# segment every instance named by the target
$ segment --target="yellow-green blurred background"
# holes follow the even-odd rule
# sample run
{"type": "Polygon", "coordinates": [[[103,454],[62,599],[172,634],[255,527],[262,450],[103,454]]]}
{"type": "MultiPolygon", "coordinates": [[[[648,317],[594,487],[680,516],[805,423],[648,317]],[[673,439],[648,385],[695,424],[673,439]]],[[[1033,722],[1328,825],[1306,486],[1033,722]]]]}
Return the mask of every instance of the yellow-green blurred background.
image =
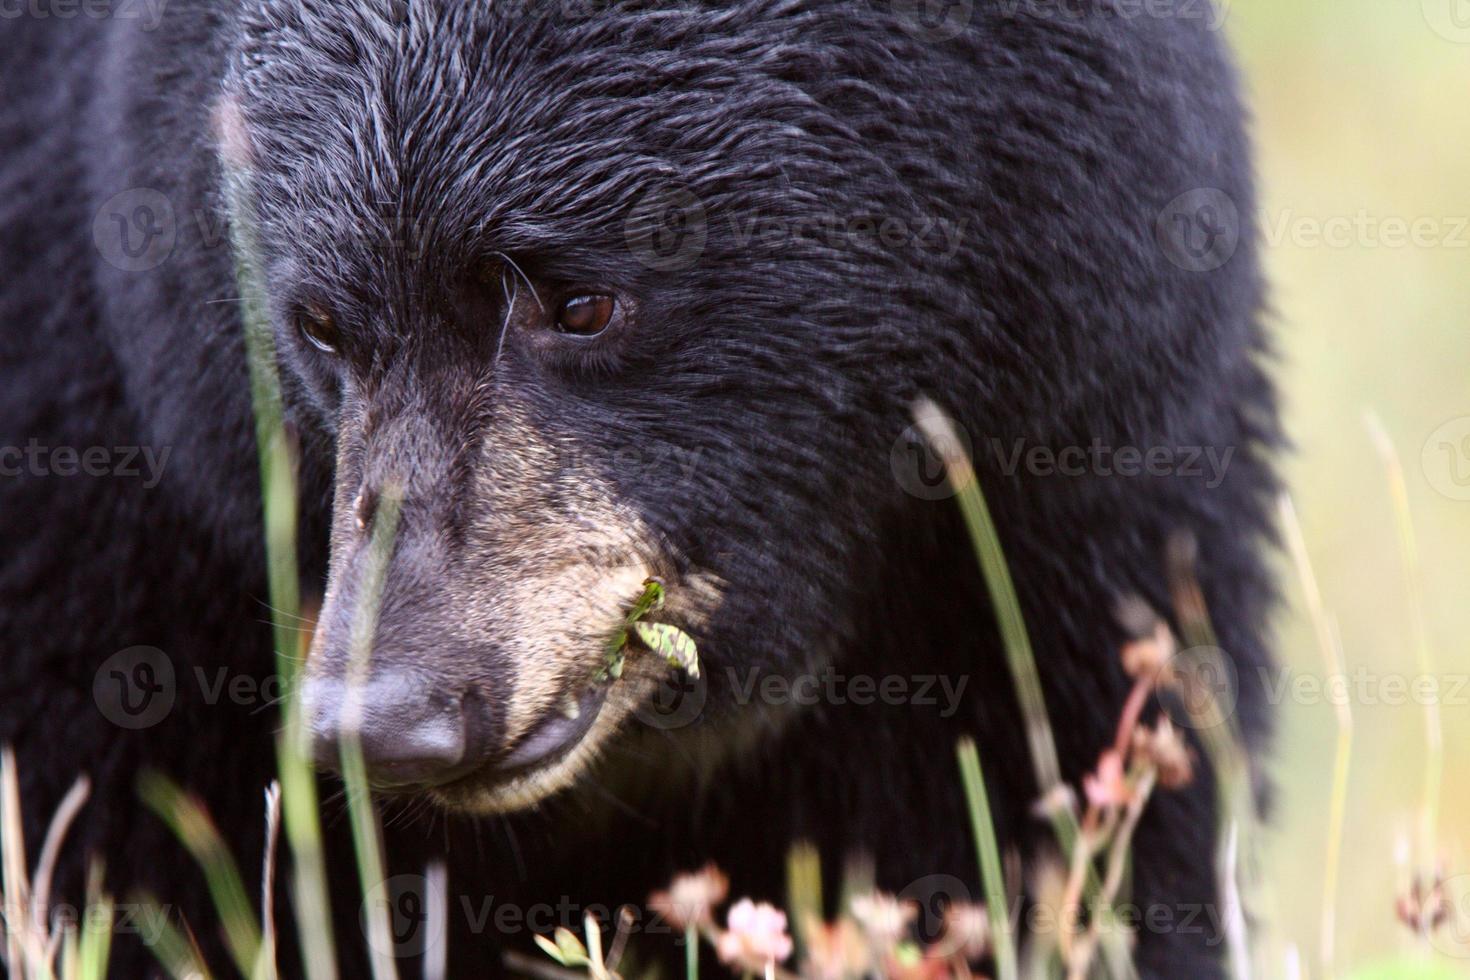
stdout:
{"type": "MultiPolygon", "coordinates": [[[[1291,976],[1289,944],[1296,944],[1302,977],[1344,976],[1413,947],[1411,936],[1395,922],[1394,901],[1413,867],[1444,857],[1451,875],[1470,873],[1470,614],[1470,223],[1470,0],[1231,0],[1226,18],[1254,107],[1268,269],[1272,280],[1286,420],[1297,448],[1285,468],[1327,609],[1338,624],[1349,673],[1354,730],[1333,966],[1322,961],[1324,871],[1337,727],[1335,709],[1325,696],[1284,697],[1274,766],[1279,801],[1265,844],[1273,976],[1291,976]],[[1437,850],[1426,847],[1419,832],[1428,752],[1424,707],[1393,691],[1393,676],[1410,683],[1418,676],[1413,594],[1401,555],[1389,475],[1364,423],[1369,410],[1377,413],[1402,460],[1416,542],[1427,648],[1441,679],[1445,764],[1437,850]]],[[[1326,672],[1297,577],[1290,573],[1277,631],[1284,668],[1319,681],[1326,672]]],[[[1470,977],[1470,945],[1446,940],[1442,963],[1470,977]]],[[[1455,881],[1451,896],[1465,900],[1470,889],[1455,881]]]]}

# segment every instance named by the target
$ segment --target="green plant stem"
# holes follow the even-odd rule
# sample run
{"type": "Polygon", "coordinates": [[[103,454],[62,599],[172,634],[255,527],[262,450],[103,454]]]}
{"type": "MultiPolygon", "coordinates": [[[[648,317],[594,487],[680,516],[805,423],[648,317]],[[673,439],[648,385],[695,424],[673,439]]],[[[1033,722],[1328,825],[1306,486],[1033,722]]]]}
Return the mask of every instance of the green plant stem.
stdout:
{"type": "Polygon", "coordinates": [[[139,781],[140,793],[145,803],[165,822],[203,870],[212,901],[223,925],[227,948],[241,976],[252,976],[260,953],[261,937],[247,893],[233,856],[201,803],[164,776],[147,772],[139,781]]]}
{"type": "Polygon", "coordinates": [[[1039,674],[1022,611],[997,530],[970,459],[965,455],[951,422],[933,402],[924,399],[915,407],[915,420],[922,434],[943,462],[982,568],[993,610],[996,615],[1010,672],[1018,693],[1040,795],[1045,796],[1060,783],[1060,768],[1039,674]]]}
{"type": "MultiPolygon", "coordinates": [[[[1335,957],[1336,913],[1353,736],[1353,717],[1349,699],[1334,699],[1337,734],[1327,831],[1319,953],[1324,974],[1333,975],[1335,957]]],[[[1279,500],[1279,512],[1286,542],[1299,578],[1328,678],[1345,676],[1345,657],[1335,623],[1325,609],[1300,522],[1289,495],[1282,494],[1279,500]]]]}
{"type": "Polygon", "coordinates": [[[969,737],[959,740],[957,751],[972,829],[980,862],[980,870],[990,914],[992,941],[999,980],[1017,980],[1019,974],[1015,944],[1007,907],[1007,893],[1002,864],[985,787],[978,746],[969,737]]]}
{"type": "Polygon", "coordinates": [[[385,492],[373,523],[368,565],[362,580],[360,604],[353,617],[347,690],[342,712],[340,755],[350,814],[355,852],[364,899],[369,939],[371,966],[374,980],[398,980],[392,952],[393,942],[387,902],[374,901],[374,894],[384,888],[385,878],[381,836],[359,737],[362,711],[361,690],[367,679],[384,583],[396,536],[399,511],[397,492],[385,492]]]}
{"type": "Polygon", "coordinates": [[[296,475],[283,418],[280,380],[263,279],[251,174],[246,161],[232,160],[229,153],[220,154],[248,364],[260,470],[269,592],[271,601],[277,671],[286,694],[281,735],[276,739],[285,831],[293,857],[293,905],[299,929],[305,971],[310,980],[336,980],[335,958],[315,776],[300,747],[304,741],[294,695],[296,676],[306,650],[296,626],[300,610],[300,581],[296,555],[297,507],[296,475]]]}
{"type": "MultiPolygon", "coordinates": [[[[1386,471],[1393,507],[1418,672],[1421,677],[1435,677],[1435,666],[1424,605],[1417,542],[1404,472],[1397,450],[1378,416],[1371,411],[1366,414],[1366,424],[1386,471]]],[[[1424,797],[1422,815],[1422,846],[1432,853],[1438,849],[1438,825],[1441,802],[1444,761],[1443,723],[1438,698],[1424,699],[1425,754],[1424,797]]]]}

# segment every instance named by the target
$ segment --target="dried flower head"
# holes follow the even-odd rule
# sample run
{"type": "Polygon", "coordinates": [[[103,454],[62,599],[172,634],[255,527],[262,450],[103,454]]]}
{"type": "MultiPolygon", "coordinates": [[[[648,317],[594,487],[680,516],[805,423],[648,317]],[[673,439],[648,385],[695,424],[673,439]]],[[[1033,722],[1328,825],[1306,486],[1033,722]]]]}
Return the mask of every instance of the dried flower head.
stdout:
{"type": "Polygon", "coordinates": [[[1193,778],[1193,753],[1179,732],[1168,717],[1163,717],[1154,729],[1140,727],[1134,731],[1133,750],[1136,757],[1145,760],[1156,769],[1159,785],[1167,789],[1176,789],[1189,784],[1193,778]]]}
{"type": "Polygon", "coordinates": [[[874,946],[883,951],[890,950],[909,935],[910,927],[917,915],[917,908],[912,902],[902,901],[894,896],[879,892],[857,896],[851,900],[851,913],[874,946]]]}
{"type": "Polygon", "coordinates": [[[944,943],[946,950],[962,955],[969,962],[977,962],[982,959],[988,950],[990,939],[990,924],[988,912],[983,905],[967,902],[953,902],[946,908],[944,918],[944,943]]]}
{"type": "Polygon", "coordinates": [[[787,918],[785,913],[766,903],[757,904],[747,898],[739,901],[730,909],[727,918],[727,930],[720,934],[717,943],[717,952],[722,962],[740,969],[752,971],[763,971],[771,964],[783,961],[791,955],[794,943],[787,932],[787,918]]]}
{"type": "Polygon", "coordinates": [[[1171,664],[1176,652],[1176,646],[1173,635],[1167,624],[1159,621],[1151,634],[1128,642],[1122,647],[1121,658],[1125,672],[1132,678],[1149,680],[1156,688],[1174,685],[1176,678],[1171,664]]]}
{"type": "Polygon", "coordinates": [[[1078,802],[1076,794],[1070,785],[1063,782],[1058,782],[1035,802],[1031,812],[1038,818],[1050,821],[1063,814],[1078,814],[1078,802]]]}
{"type": "Polygon", "coordinates": [[[676,929],[680,930],[712,923],[712,910],[728,897],[729,879],[711,862],[698,872],[676,875],[668,890],[654,893],[649,899],[650,908],[665,919],[676,929]]]}
{"type": "Polygon", "coordinates": [[[1395,904],[1396,914],[1400,922],[1416,933],[1426,935],[1436,931],[1449,921],[1452,915],[1452,908],[1446,894],[1444,873],[1442,869],[1430,877],[1416,875],[1410,889],[1398,897],[1395,904]]]}

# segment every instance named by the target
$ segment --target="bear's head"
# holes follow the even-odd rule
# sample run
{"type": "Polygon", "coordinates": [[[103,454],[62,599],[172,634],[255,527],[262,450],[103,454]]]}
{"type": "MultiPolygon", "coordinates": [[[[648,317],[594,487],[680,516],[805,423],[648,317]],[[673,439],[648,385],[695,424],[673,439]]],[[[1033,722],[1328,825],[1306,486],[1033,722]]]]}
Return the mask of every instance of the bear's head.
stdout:
{"type": "Polygon", "coordinates": [[[857,638],[853,609],[873,586],[887,509],[905,505],[889,461],[926,356],[915,344],[928,317],[963,315],[964,296],[932,272],[958,260],[957,217],[937,205],[945,169],[917,139],[906,153],[912,173],[895,174],[882,145],[908,139],[893,119],[925,125],[926,105],[902,114],[831,63],[849,26],[839,7],[811,16],[788,4],[676,5],[656,16],[598,3],[579,13],[540,3],[315,4],[268,0],[244,24],[221,110],[222,154],[246,174],[289,416],[308,451],[334,454],[330,576],[300,697],[321,760],[332,765],[346,718],[359,733],[373,783],[481,813],[526,808],[598,766],[637,765],[656,774],[665,742],[704,766],[736,740],[725,720],[740,714],[742,735],[777,723],[775,708],[753,725],[732,692],[753,671],[814,671],[857,638]],[[609,644],[652,576],[664,582],[668,604],[656,617],[696,640],[704,666],[693,713],[666,703],[669,666],[654,656],[630,656],[620,681],[600,680],[609,644]],[[387,519],[393,524],[389,554],[374,548],[387,519]]]}

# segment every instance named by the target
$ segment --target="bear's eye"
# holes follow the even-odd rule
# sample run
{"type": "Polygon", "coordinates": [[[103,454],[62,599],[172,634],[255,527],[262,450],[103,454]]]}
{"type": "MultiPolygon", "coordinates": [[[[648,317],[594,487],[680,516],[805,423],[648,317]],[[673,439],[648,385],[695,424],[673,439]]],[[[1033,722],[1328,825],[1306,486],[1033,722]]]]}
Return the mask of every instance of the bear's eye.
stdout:
{"type": "Polygon", "coordinates": [[[328,312],[315,308],[302,308],[297,313],[296,318],[298,328],[303,336],[314,346],[323,351],[330,354],[336,353],[340,344],[340,335],[334,319],[328,312]]]}
{"type": "Polygon", "coordinates": [[[565,300],[557,310],[555,326],[559,332],[582,337],[591,337],[601,333],[608,327],[616,310],[616,302],[613,296],[606,294],[583,294],[565,300]]]}

